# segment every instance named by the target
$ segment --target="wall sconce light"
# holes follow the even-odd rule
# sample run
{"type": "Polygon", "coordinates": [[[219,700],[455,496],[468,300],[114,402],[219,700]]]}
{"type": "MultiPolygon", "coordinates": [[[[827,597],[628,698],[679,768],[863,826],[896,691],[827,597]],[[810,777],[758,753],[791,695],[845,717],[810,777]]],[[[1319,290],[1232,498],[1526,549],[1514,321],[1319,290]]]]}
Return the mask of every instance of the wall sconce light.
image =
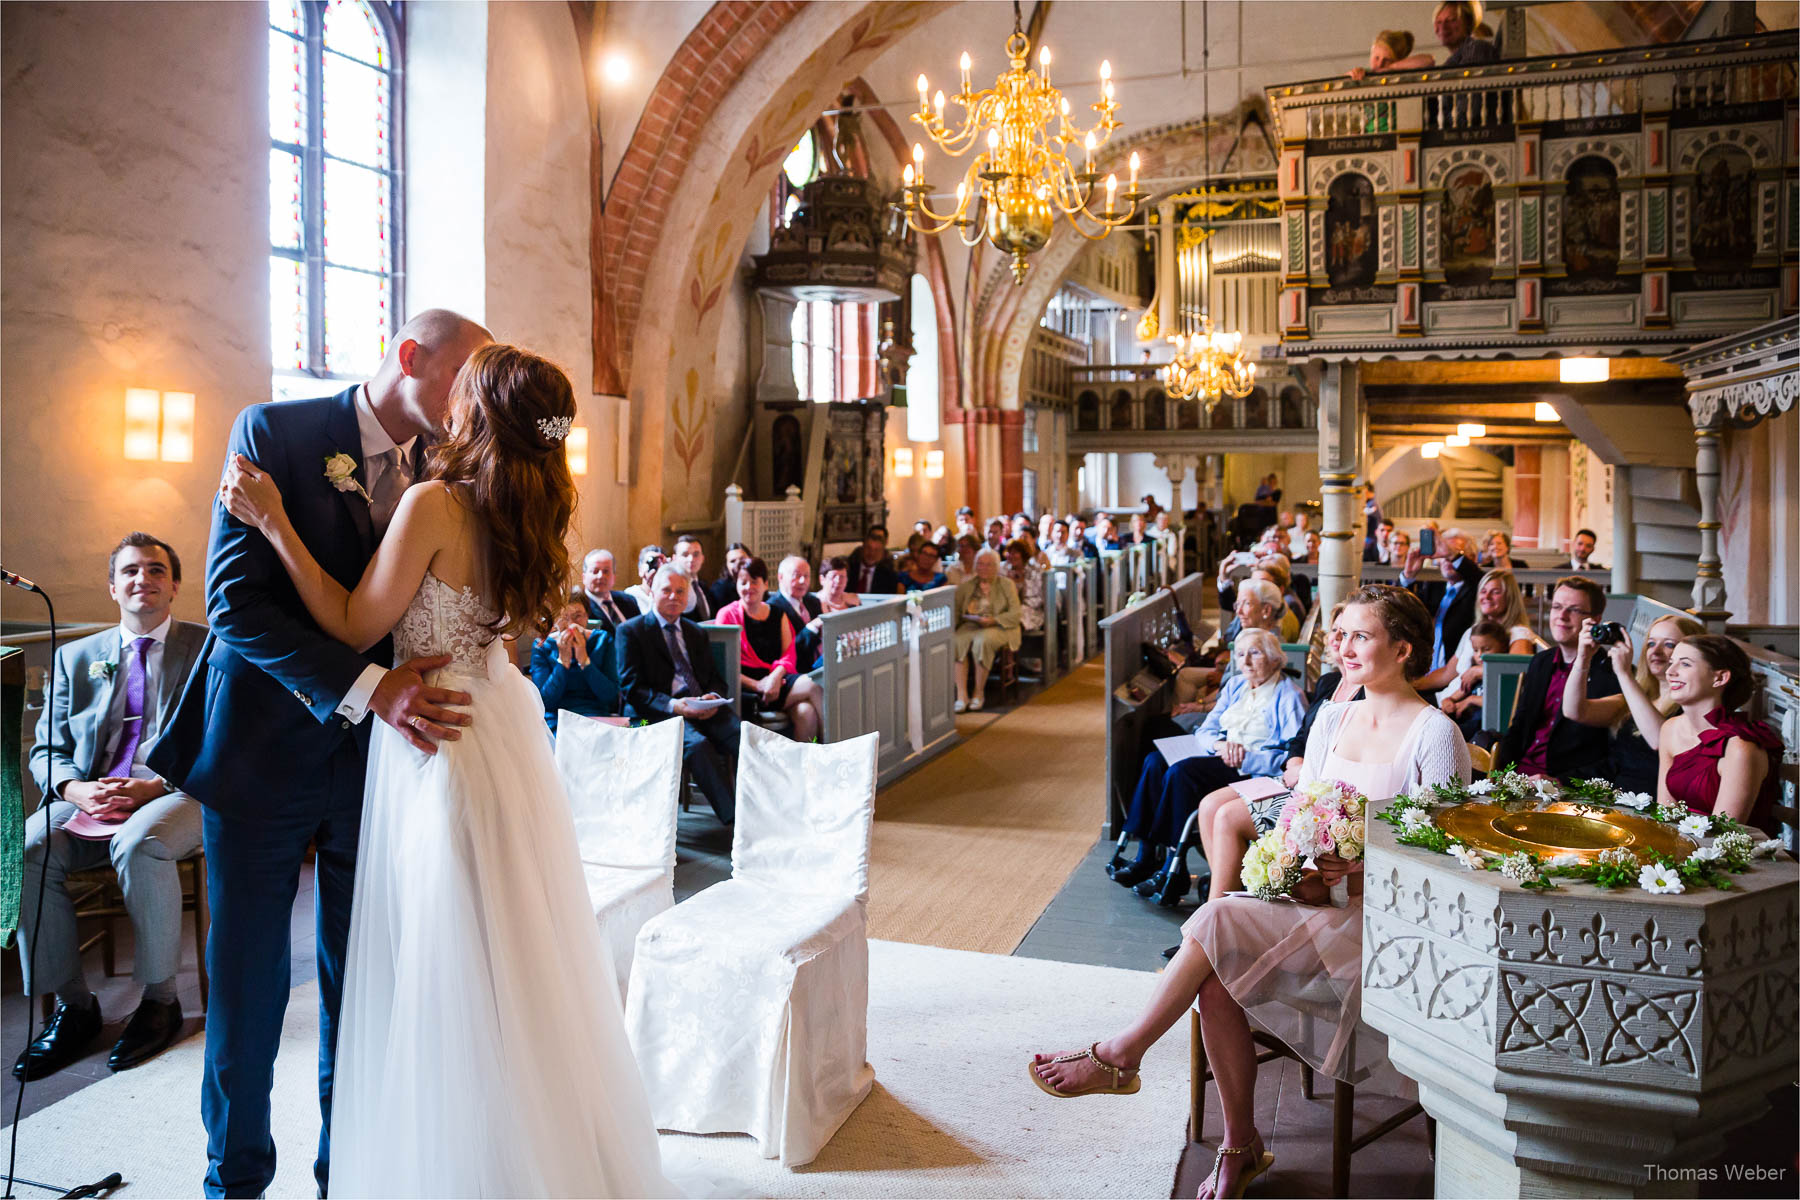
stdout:
{"type": "Polygon", "coordinates": [[[895,448],[893,455],[893,468],[895,476],[901,478],[912,478],[914,474],[914,453],[910,447],[895,448]]]}
{"type": "Polygon", "coordinates": [[[940,450],[928,450],[925,455],[924,473],[926,478],[935,479],[940,479],[944,477],[944,452],[940,450]]]}
{"type": "Polygon", "coordinates": [[[587,426],[575,425],[570,428],[565,444],[565,450],[570,473],[575,476],[585,476],[588,472],[589,432],[587,426]]]}
{"type": "Polygon", "coordinates": [[[1588,383],[1607,382],[1610,377],[1610,360],[1605,358],[1583,357],[1571,357],[1559,359],[1559,375],[1561,383],[1588,383]]]}
{"type": "Polygon", "coordinates": [[[619,86],[629,81],[633,73],[632,60],[622,52],[616,50],[606,53],[600,64],[600,72],[603,79],[610,86],[619,86]]]}
{"type": "Polygon", "coordinates": [[[1555,422],[1560,421],[1560,415],[1555,407],[1547,402],[1540,401],[1535,404],[1534,419],[1539,422],[1555,422]]]}
{"type": "Polygon", "coordinates": [[[1446,436],[1443,443],[1445,446],[1458,448],[1467,447],[1470,443],[1470,438],[1460,433],[1446,436]]]}
{"type": "Polygon", "coordinates": [[[1485,437],[1486,433],[1485,425],[1477,423],[1459,423],[1457,427],[1457,434],[1470,439],[1479,439],[1485,437]]]}
{"type": "Polygon", "coordinates": [[[1439,457],[1443,448],[1443,443],[1438,441],[1429,441],[1420,446],[1420,457],[1426,459],[1435,459],[1439,457]]]}
{"type": "Polygon", "coordinates": [[[123,457],[130,461],[193,462],[196,397],[192,392],[159,392],[153,389],[127,388],[125,396],[125,425],[123,441],[123,457]]]}

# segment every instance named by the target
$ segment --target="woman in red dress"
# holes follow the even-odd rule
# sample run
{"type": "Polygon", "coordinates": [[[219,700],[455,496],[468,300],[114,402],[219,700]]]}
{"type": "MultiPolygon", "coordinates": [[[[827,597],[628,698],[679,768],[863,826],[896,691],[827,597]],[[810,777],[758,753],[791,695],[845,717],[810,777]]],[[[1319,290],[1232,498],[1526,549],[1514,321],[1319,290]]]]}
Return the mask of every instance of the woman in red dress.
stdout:
{"type": "Polygon", "coordinates": [[[1681,803],[1694,813],[1729,817],[1769,833],[1778,780],[1775,764],[1783,746],[1775,731],[1739,711],[1754,692],[1749,658],[1737,643],[1720,635],[1702,634],[1686,637],[1672,652],[1663,689],[1682,711],[1665,722],[1660,738],[1659,804],[1681,803]]]}

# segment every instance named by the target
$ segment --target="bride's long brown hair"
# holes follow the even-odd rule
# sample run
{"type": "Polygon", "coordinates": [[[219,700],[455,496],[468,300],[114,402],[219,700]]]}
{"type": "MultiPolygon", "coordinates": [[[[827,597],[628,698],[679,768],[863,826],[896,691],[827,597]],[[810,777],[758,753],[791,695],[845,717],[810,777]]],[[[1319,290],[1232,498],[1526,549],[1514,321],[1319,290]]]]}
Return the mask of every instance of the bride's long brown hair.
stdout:
{"type": "Polygon", "coordinates": [[[426,471],[427,477],[465,486],[450,489],[460,504],[478,520],[488,537],[489,598],[502,614],[493,627],[499,635],[514,635],[547,626],[566,599],[570,567],[565,542],[576,494],[562,441],[577,412],[568,375],[548,360],[512,345],[492,342],[474,351],[452,384],[451,406],[456,428],[432,449],[426,471]]]}

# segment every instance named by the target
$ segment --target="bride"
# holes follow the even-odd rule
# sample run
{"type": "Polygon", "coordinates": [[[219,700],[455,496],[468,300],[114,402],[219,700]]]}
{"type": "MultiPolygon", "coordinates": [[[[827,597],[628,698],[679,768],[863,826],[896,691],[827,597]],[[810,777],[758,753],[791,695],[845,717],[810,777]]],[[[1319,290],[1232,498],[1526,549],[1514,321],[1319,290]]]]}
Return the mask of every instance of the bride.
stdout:
{"type": "Polygon", "coordinates": [[[352,593],[321,569],[295,534],[272,479],[240,455],[220,488],[229,510],[269,538],[318,625],[347,644],[365,650],[392,631],[398,660],[449,654],[438,683],[469,693],[471,723],[427,756],[384,724],[375,729],[367,773],[332,1117],[332,1192],[344,1196],[668,1196],[645,1092],[627,1040],[609,954],[591,915],[571,817],[533,686],[510,664],[503,641],[543,626],[564,598],[574,489],[561,443],[576,412],[570,382],[556,365],[516,347],[491,343],[473,354],[453,384],[447,436],[433,451],[426,479],[406,491],[376,555],[352,593]]]}

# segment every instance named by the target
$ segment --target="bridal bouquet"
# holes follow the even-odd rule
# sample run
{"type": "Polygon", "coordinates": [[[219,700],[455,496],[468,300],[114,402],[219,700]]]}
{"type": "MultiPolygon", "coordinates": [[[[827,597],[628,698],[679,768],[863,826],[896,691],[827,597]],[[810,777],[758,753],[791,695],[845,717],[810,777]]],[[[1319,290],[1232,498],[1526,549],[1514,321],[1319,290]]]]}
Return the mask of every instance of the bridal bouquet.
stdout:
{"type": "MultiPolygon", "coordinates": [[[[1344,783],[1317,780],[1296,788],[1273,829],[1250,846],[1243,863],[1242,876],[1245,887],[1260,899],[1271,899],[1292,894],[1308,862],[1322,854],[1332,854],[1353,862],[1363,857],[1367,798],[1344,783]]],[[[1332,904],[1341,908],[1347,904],[1347,887],[1341,880],[1331,888],[1332,904]]]]}

